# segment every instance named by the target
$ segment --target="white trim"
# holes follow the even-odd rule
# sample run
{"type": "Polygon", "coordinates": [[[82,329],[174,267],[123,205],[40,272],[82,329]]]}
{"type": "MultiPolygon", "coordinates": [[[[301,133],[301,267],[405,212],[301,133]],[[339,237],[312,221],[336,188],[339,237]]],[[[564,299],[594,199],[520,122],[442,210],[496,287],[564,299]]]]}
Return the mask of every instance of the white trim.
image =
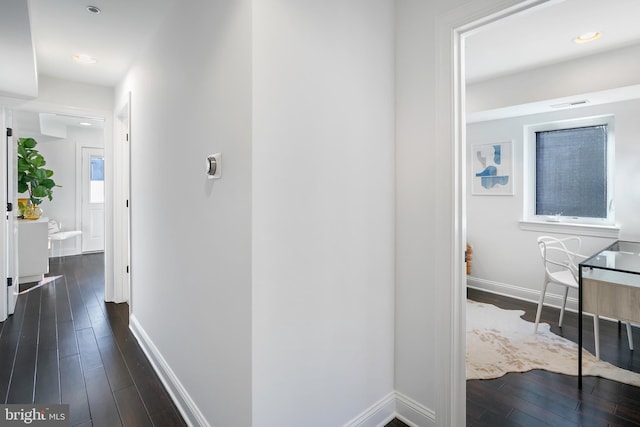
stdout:
{"type": "Polygon", "coordinates": [[[395,418],[397,418],[406,424],[411,427],[417,427],[436,426],[436,421],[435,412],[412,399],[394,390],[347,423],[342,427],[363,427],[367,426],[376,427],[383,427],[395,418]]]}
{"type": "Polygon", "coordinates": [[[150,338],[137,320],[136,316],[131,314],[129,327],[156,373],[160,379],[185,421],[190,426],[199,426],[208,427],[210,425],[195,403],[150,338]]]}
{"type": "Polygon", "coordinates": [[[439,158],[436,176],[443,177],[437,189],[436,200],[444,202],[435,206],[438,226],[435,240],[440,247],[436,261],[437,268],[432,277],[436,285],[435,297],[438,302],[435,315],[437,335],[435,345],[437,352],[436,386],[438,390],[436,418],[438,426],[466,426],[466,319],[465,270],[463,253],[466,246],[466,177],[465,166],[466,154],[465,126],[464,37],[486,25],[542,4],[549,0],[478,0],[469,2],[442,15],[436,17],[436,54],[435,61],[438,71],[435,83],[437,111],[436,148],[439,158]]]}
{"type": "MultiPolygon", "coordinates": [[[[511,298],[513,298],[537,304],[540,296],[540,290],[535,290],[515,285],[498,282],[475,277],[467,277],[467,287],[511,298]]],[[[562,295],[549,292],[554,290],[551,285],[547,290],[545,297],[545,306],[548,306],[560,309],[562,302],[562,295]]],[[[568,296],[566,309],[570,311],[577,311],[578,307],[577,298],[577,296],[568,296]]],[[[564,289],[564,287],[558,287],[558,289],[564,289]]]]}
{"type": "Polygon", "coordinates": [[[367,427],[365,426],[375,427],[384,426],[395,418],[395,395],[393,391],[360,414],[345,424],[344,427],[367,427]]]}
{"type": "Polygon", "coordinates": [[[395,392],[396,412],[396,417],[403,422],[411,427],[415,427],[436,426],[436,413],[432,410],[424,406],[412,399],[398,392],[395,392]]]}
{"type": "Polygon", "coordinates": [[[554,233],[574,235],[600,237],[618,239],[620,235],[620,226],[616,226],[596,225],[546,221],[519,220],[519,227],[521,230],[548,233],[554,233]]]}

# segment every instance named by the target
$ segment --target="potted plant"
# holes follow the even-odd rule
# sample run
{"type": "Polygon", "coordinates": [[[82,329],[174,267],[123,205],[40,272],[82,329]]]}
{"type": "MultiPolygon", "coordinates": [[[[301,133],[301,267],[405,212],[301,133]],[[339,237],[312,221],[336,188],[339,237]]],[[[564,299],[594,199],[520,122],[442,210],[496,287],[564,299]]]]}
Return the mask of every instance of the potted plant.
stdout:
{"type": "Polygon", "coordinates": [[[17,150],[18,156],[18,193],[28,193],[29,197],[24,207],[19,203],[20,212],[25,218],[32,219],[36,219],[40,217],[42,212],[38,205],[40,205],[45,197],[50,201],[53,199],[53,188],[57,186],[52,177],[54,173],[52,170],[44,168],[46,162],[43,156],[35,148],[37,144],[36,140],[32,138],[19,138],[17,150]]]}

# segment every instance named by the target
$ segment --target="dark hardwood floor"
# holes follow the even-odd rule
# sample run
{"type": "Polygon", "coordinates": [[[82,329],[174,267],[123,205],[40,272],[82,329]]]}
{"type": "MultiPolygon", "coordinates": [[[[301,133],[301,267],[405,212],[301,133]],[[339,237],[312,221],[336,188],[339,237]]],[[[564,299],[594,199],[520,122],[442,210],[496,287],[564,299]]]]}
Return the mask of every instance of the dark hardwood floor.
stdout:
{"type": "Polygon", "coordinates": [[[396,418],[384,426],[385,427],[409,427],[408,425],[396,418]]]}
{"type": "MultiPolygon", "coordinates": [[[[583,377],[583,391],[577,389],[577,377],[562,375],[540,370],[536,370],[524,373],[511,373],[494,380],[467,380],[467,427],[550,426],[556,427],[581,426],[640,426],[640,388],[596,377],[583,377]]],[[[640,331],[634,327],[633,336],[637,351],[629,351],[625,327],[619,328],[617,322],[601,320],[600,324],[601,358],[613,364],[640,373],[640,331]]],[[[536,304],[469,289],[468,294],[469,299],[489,303],[507,309],[519,309],[525,311],[524,319],[533,322],[535,317],[536,304]]],[[[554,333],[576,342],[578,334],[578,317],[576,313],[566,312],[562,330],[557,325],[560,310],[544,307],[541,322],[549,323],[554,333]]],[[[594,353],[593,327],[592,316],[585,316],[583,337],[586,349],[594,353]]]]}
{"type": "Polygon", "coordinates": [[[6,403],[69,403],[70,426],[182,426],[186,425],[135,339],[128,328],[128,304],[104,303],[104,259],[102,254],[90,254],[50,260],[50,276],[63,276],[50,283],[29,290],[19,296],[14,314],[0,324],[0,401],[6,403]]]}

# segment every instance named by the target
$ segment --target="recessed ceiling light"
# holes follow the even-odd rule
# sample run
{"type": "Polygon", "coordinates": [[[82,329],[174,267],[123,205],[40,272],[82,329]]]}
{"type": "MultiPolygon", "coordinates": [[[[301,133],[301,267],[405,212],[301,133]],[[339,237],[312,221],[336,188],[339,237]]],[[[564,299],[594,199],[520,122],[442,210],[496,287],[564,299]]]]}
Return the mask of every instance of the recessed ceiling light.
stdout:
{"type": "Polygon", "coordinates": [[[574,39],[574,42],[579,43],[584,43],[593,41],[600,38],[602,33],[598,32],[588,32],[579,36],[574,39]]]}
{"type": "Polygon", "coordinates": [[[73,58],[76,62],[83,64],[93,64],[97,63],[97,59],[88,55],[82,54],[78,54],[80,55],[74,55],[73,58]]]}
{"type": "Polygon", "coordinates": [[[101,9],[95,6],[90,5],[86,7],[86,9],[87,11],[93,14],[99,14],[101,13],[101,9]]]}
{"type": "Polygon", "coordinates": [[[79,125],[86,126],[91,126],[91,123],[85,122],[80,122],[79,125]]]}

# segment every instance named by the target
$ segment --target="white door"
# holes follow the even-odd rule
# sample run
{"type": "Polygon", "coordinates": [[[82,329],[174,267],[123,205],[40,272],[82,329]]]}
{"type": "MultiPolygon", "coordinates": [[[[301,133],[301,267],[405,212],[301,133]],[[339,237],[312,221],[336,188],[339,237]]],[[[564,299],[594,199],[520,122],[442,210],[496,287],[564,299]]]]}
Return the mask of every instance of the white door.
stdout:
{"type": "Polygon", "coordinates": [[[104,198],[105,194],[104,177],[104,150],[100,148],[92,148],[82,147],[82,154],[82,253],[104,251],[104,245],[105,225],[104,216],[104,198]]]}

